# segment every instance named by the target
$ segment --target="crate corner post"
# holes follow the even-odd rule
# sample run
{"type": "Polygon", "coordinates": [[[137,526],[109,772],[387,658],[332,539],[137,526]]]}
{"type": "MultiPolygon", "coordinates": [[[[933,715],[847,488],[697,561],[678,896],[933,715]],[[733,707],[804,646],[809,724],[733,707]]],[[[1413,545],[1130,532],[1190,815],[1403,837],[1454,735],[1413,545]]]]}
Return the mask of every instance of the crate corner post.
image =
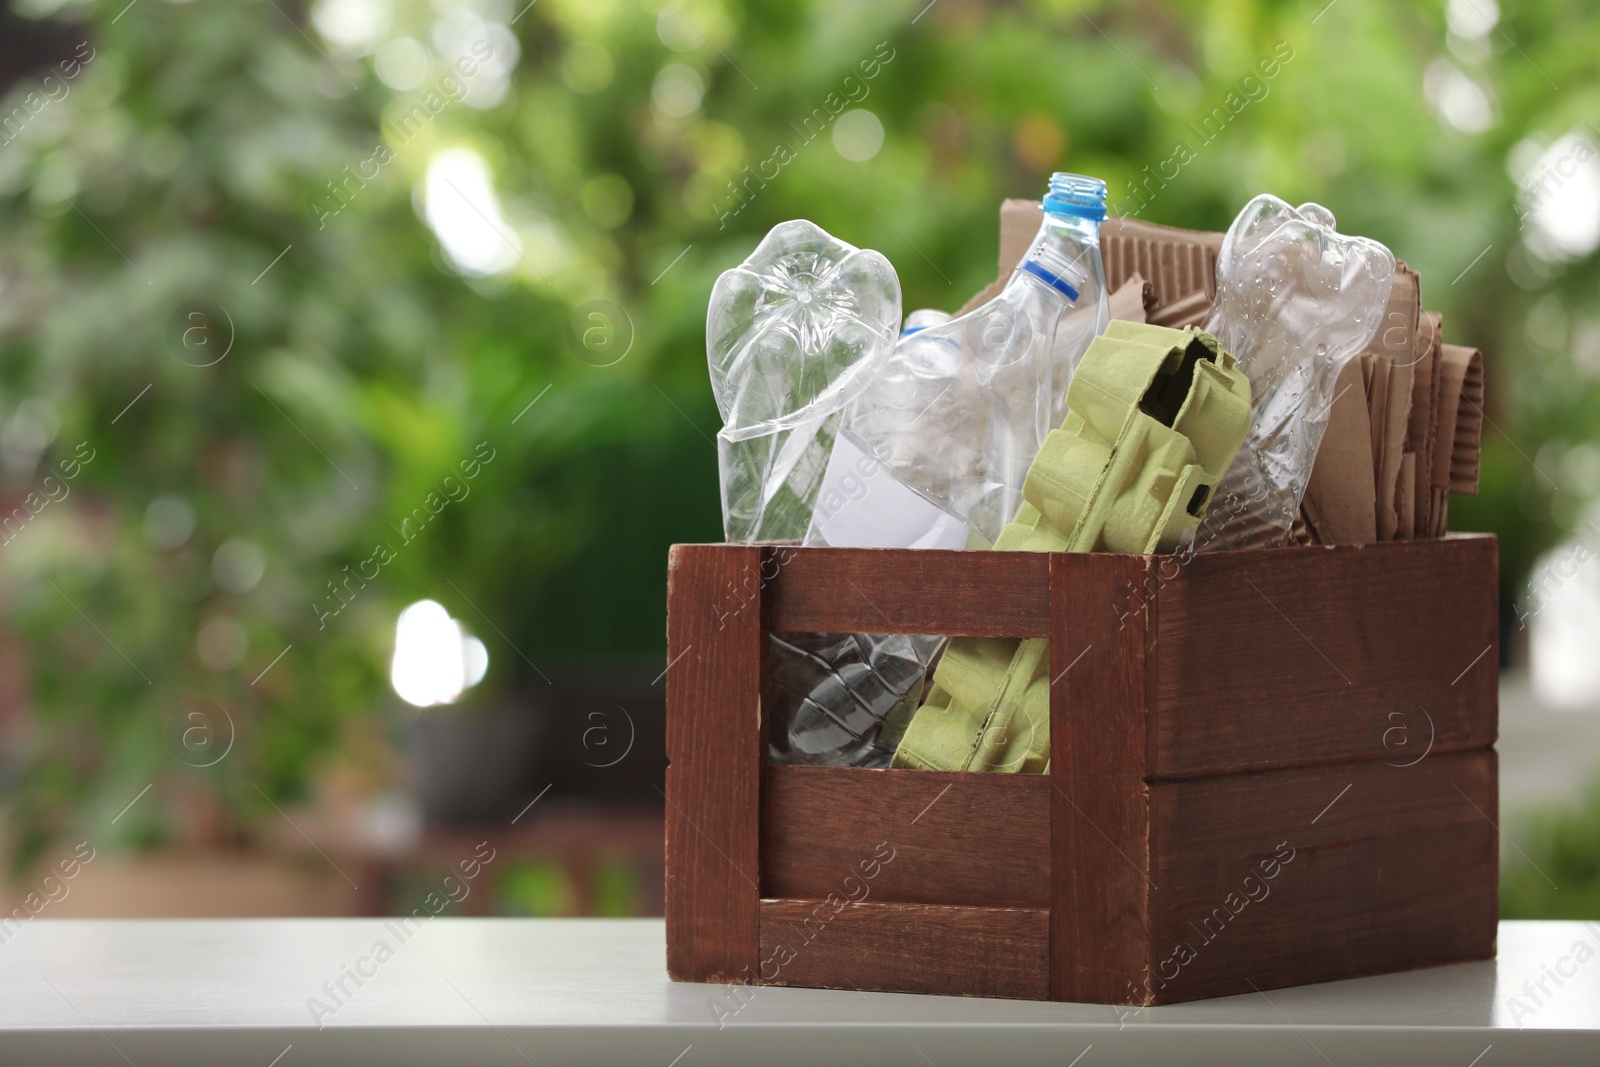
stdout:
{"type": "Polygon", "coordinates": [[[667,969],[672,980],[735,983],[750,981],[757,970],[760,787],[763,758],[761,691],[767,633],[762,574],[764,550],[756,545],[674,545],[669,554],[666,685],[668,766],[665,779],[667,969]]]}
{"type": "Polygon", "coordinates": [[[1152,632],[1156,599],[1144,586],[1149,561],[1135,555],[1051,554],[1050,559],[1051,846],[1050,999],[1091,1003],[1143,1005],[1155,1002],[1149,983],[1155,908],[1149,795],[1146,781],[1147,631],[1152,632]]]}

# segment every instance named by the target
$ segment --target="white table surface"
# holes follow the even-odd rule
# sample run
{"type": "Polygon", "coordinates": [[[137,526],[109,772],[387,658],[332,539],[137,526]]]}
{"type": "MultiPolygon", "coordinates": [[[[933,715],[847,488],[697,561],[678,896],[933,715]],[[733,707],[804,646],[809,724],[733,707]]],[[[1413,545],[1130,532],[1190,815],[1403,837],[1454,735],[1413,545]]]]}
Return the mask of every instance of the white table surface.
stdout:
{"type": "Polygon", "coordinates": [[[1600,1064],[1600,923],[1502,923],[1499,960],[1148,1009],[764,987],[719,1030],[711,1005],[725,989],[667,981],[662,920],[440,919],[429,920],[404,941],[382,920],[32,920],[0,947],[0,1064],[240,1064],[249,1067],[302,1067],[307,1064],[640,1065],[655,1067],[864,1063],[884,1067],[966,1064],[1270,1064],[1495,1067],[1516,1064],[1600,1064]],[[368,973],[336,999],[325,988],[348,968],[368,973]],[[393,954],[381,962],[370,955],[381,940],[393,954]],[[321,998],[325,1012],[314,1022],[312,998],[321,998]]]}

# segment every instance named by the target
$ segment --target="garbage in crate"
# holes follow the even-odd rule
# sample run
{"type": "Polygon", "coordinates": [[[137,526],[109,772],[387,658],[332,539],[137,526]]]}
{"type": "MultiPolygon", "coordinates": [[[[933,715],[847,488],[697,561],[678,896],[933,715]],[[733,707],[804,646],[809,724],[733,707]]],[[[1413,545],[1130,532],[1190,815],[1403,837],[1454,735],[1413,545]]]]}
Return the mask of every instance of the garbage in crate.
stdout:
{"type": "Polygon", "coordinates": [[[1223,491],[1248,504],[1231,523],[1211,525],[1200,535],[1200,550],[1282,543],[1294,523],[1328,419],[1336,381],[1345,365],[1367,347],[1380,326],[1390,294],[1396,261],[1388,249],[1375,241],[1338,234],[1332,213],[1314,203],[1295,208],[1265,193],[1250,201],[1229,228],[1217,264],[1217,297],[1208,329],[1237,359],[1256,393],[1256,413],[1249,437],[1223,484],[1223,491]]]}
{"type": "MultiPolygon", "coordinates": [[[[880,253],[850,246],[803,219],[776,226],[740,266],[721,274],[713,290],[707,317],[708,363],[724,426],[717,439],[725,533],[731,542],[817,540],[813,530],[818,496],[825,486],[863,475],[853,457],[864,455],[854,443],[837,448],[846,407],[866,388],[891,352],[900,325],[900,292],[897,274],[880,253]]],[[[920,683],[942,638],[832,634],[772,638],[771,659],[775,695],[789,708],[785,728],[774,731],[774,750],[781,758],[792,751],[797,760],[861,761],[881,718],[920,683]]],[[[936,510],[929,505],[913,513],[902,507],[879,516],[899,526],[936,510]]],[[[952,548],[965,544],[963,530],[952,548]]]]}
{"type": "MultiPolygon", "coordinates": [[[[750,501],[752,485],[763,486],[753,505],[725,509],[729,539],[749,541],[796,529],[807,498],[812,507],[802,544],[842,547],[963,547],[992,544],[1021,500],[1023,475],[1046,433],[1065,413],[1065,385],[1078,358],[1109,319],[1097,231],[1105,213],[1103,181],[1062,173],[1053,177],[1037,234],[1006,288],[987,304],[959,318],[928,310],[913,314],[888,360],[856,392],[838,419],[811,412],[816,428],[804,444],[771,433],[746,436],[729,426],[719,436],[724,501],[750,501]],[[831,454],[813,491],[817,451],[831,430],[831,454]],[[795,467],[765,459],[771,455],[795,456],[795,467]],[[785,508],[781,521],[765,512],[785,508]]],[[[890,751],[875,740],[883,720],[916,707],[928,665],[944,643],[938,635],[807,635],[772,636],[773,757],[783,762],[883,763],[890,751]]],[[[837,348],[830,332],[858,329],[851,315],[816,316],[795,308],[790,293],[824,289],[842,304],[837,288],[848,276],[834,265],[865,254],[803,222],[777,226],[747,263],[718,279],[707,320],[714,379],[732,362],[753,378],[774,377],[781,387],[806,374],[770,362],[778,343],[763,341],[763,330],[776,330],[786,345],[791,320],[815,325],[805,344],[819,353],[837,348]],[[729,358],[730,348],[764,358],[729,358]]],[[[876,355],[851,364],[851,376],[876,366],[876,355]]]]}
{"type": "Polygon", "coordinates": [[[1057,174],[1051,180],[1039,229],[1002,292],[969,313],[940,321],[938,313],[918,312],[887,363],[849,411],[848,424],[897,478],[961,518],[990,546],[1021,505],[1023,478],[1045,437],[1065,416],[1068,381],[1092,339],[1104,330],[1109,319],[1098,231],[1105,214],[1105,183],[1079,175],[1057,174]]]}
{"type": "MultiPolygon", "coordinates": [[[[1067,391],[1069,412],[1062,427],[1050,433],[1028,472],[1022,508],[994,545],[998,550],[1167,552],[1192,538],[1221,478],[1234,459],[1250,425],[1250,384],[1233,359],[1206,333],[1118,321],[1091,344],[1067,391]]],[[[934,689],[903,732],[892,766],[937,770],[1046,771],[1049,758],[1049,653],[1046,639],[965,638],[951,640],[934,674],[934,689]]]]}
{"type": "Polygon", "coordinates": [[[740,266],[722,274],[713,288],[707,316],[707,346],[712,386],[724,424],[717,441],[726,536],[733,542],[796,539],[805,533],[842,409],[867,386],[891,350],[900,322],[900,289],[897,274],[880,252],[858,249],[832,237],[809,221],[797,220],[777,225],[740,266]]]}
{"type": "MultiPolygon", "coordinates": [[[[1440,344],[1438,317],[1421,312],[1417,279],[1381,243],[1340,233],[1327,209],[1260,196],[1245,206],[1225,236],[1106,217],[1102,181],[1059,173],[1043,202],[1007,201],[1002,208],[1000,281],[955,313],[919,309],[900,324],[900,284],[887,260],[799,221],[776,226],[746,263],[718,279],[708,316],[708,358],[725,425],[718,442],[728,540],[858,548],[997,548],[1028,551],[1190,552],[1443,535],[1449,493],[1475,491],[1483,371],[1477,351],[1440,344]],[[1159,395],[1146,408],[1127,400],[1128,380],[1151,345],[1198,375],[1155,378],[1210,390],[1219,428],[1201,442],[1161,421],[1159,395]],[[1149,446],[1151,424],[1188,443],[1194,454],[1174,468],[1173,440],[1146,452],[1121,436],[1130,425],[1149,446]],[[1101,366],[1074,389],[1074,372],[1092,340],[1116,370],[1101,366]],[[1080,468],[1094,456],[1107,480],[1084,487],[1080,468]],[[1146,330],[1205,326],[1181,343],[1146,330]],[[1096,408],[1103,388],[1122,408],[1096,408]]],[[[770,756],[776,762],[1041,771],[1049,755],[1046,642],[958,638],[927,635],[772,633],[769,652],[770,756]]]]}

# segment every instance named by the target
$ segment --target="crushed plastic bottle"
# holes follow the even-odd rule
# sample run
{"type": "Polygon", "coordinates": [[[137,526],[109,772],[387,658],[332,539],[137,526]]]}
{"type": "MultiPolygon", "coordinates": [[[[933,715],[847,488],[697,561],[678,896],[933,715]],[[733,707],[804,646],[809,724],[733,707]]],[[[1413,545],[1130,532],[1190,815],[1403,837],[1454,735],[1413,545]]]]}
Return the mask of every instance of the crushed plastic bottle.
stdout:
{"type": "Polygon", "coordinates": [[[1046,434],[1064,419],[1069,377],[1091,341],[1104,330],[1110,319],[1098,231],[1105,216],[1105,183],[1093,178],[1060,172],[1052,177],[1040,230],[1000,295],[969,313],[942,321],[925,313],[903,333],[889,362],[847,412],[846,425],[866,442],[897,478],[967,522],[986,544],[992,544],[1020,507],[1024,477],[1046,434]]]}
{"type": "Polygon", "coordinates": [[[1395,267],[1393,253],[1376,240],[1338,234],[1333,214],[1313,202],[1296,207],[1265,193],[1250,201],[1230,226],[1218,257],[1216,306],[1206,329],[1232,354],[1251,382],[1254,412],[1250,434],[1220,486],[1194,544],[1200,551],[1283,544],[1297,515],[1330,414],[1336,381],[1345,365],[1363,351],[1375,336],[1390,295],[1395,267]]]}
{"type": "MultiPolygon", "coordinates": [[[[1045,436],[1065,418],[1067,383],[1082,354],[1110,322],[1098,230],[1105,213],[1105,184],[1097,179],[1061,173],[1052,177],[1041,229],[1001,294],[960,318],[926,309],[909,315],[893,354],[844,412],[827,481],[854,463],[858,478],[849,493],[822,489],[805,543],[881,547],[959,547],[991,545],[1021,506],[1025,475],[1045,436]]],[[[897,738],[880,736],[885,722],[901,726],[920,703],[926,671],[946,642],[937,635],[777,634],[770,652],[775,683],[771,758],[776,762],[886,766],[897,738]]]]}
{"type": "Polygon", "coordinates": [[[707,349],[712,386],[725,427],[717,434],[725,533],[730,542],[801,539],[806,532],[843,409],[870,384],[892,351],[901,311],[900,285],[894,269],[879,252],[852,247],[805,220],[776,225],[741,265],[721,274],[713,288],[707,314],[707,349]]]}
{"type": "Polygon", "coordinates": [[[896,713],[908,719],[921,701],[925,676],[935,654],[944,646],[945,637],[932,635],[805,633],[772,634],[769,649],[769,672],[775,717],[768,754],[773,762],[824,765],[887,766],[894,745],[879,743],[881,723],[896,713]]]}
{"type": "MultiPolygon", "coordinates": [[[[741,265],[722,274],[714,286],[707,314],[707,350],[712,385],[724,425],[717,439],[725,533],[729,542],[796,541],[808,535],[847,405],[869,386],[892,351],[901,310],[898,277],[883,255],[843,243],[808,221],[798,220],[777,225],[741,265]]],[[[778,703],[790,709],[773,732],[775,757],[789,750],[790,734],[797,736],[793,762],[838,761],[858,755],[864,738],[876,733],[876,721],[862,723],[863,710],[883,706],[885,686],[904,696],[927,669],[926,639],[842,634],[773,634],[770,670],[778,703]]]]}

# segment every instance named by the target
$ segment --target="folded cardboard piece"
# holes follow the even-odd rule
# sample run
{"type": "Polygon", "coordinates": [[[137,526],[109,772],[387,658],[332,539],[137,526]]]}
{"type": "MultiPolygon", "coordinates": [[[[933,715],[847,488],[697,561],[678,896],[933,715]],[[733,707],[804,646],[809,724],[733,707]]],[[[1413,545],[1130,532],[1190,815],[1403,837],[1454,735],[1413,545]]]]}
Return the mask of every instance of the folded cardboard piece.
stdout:
{"type": "MultiPolygon", "coordinates": [[[[1483,366],[1479,350],[1443,343],[1439,314],[1421,310],[1419,275],[1399,262],[1384,319],[1371,346],[1341,374],[1325,432],[1292,537],[1296,542],[1332,544],[1442,536],[1446,532],[1448,496],[1476,494],[1483,411],[1483,366]]],[[[1224,235],[1164,226],[1140,220],[1109,217],[1102,224],[1100,241],[1112,318],[1172,327],[1203,326],[1210,316],[1216,290],[1216,265],[1224,235]]],[[[1042,210],[1038,201],[1009,199],[1000,206],[999,278],[963,305],[962,314],[998,295],[1041,226],[1042,210]]]]}
{"type": "Polygon", "coordinates": [[[1434,312],[1423,312],[1424,346],[1419,352],[1419,359],[1413,369],[1413,387],[1405,451],[1415,457],[1412,499],[1415,517],[1413,537],[1432,536],[1434,504],[1430,476],[1435,450],[1440,401],[1441,371],[1442,316],[1434,312]]]}
{"type": "Polygon", "coordinates": [[[1200,326],[1209,318],[1214,296],[1201,289],[1151,311],[1150,320],[1154,324],[1173,327],[1190,326],[1200,326]]]}
{"type": "Polygon", "coordinates": [[[1419,277],[1401,263],[1397,263],[1389,300],[1373,342],[1360,357],[1366,387],[1377,498],[1377,540],[1394,540],[1400,527],[1401,508],[1397,498],[1413,393],[1413,376],[1419,339],[1420,303],[1419,277]]]}
{"type": "Polygon", "coordinates": [[[1434,504],[1432,536],[1442,536],[1446,531],[1446,508],[1450,494],[1476,495],[1478,488],[1479,462],[1484,393],[1482,353],[1477,349],[1448,344],[1440,344],[1440,397],[1430,489],[1434,504]]]}

